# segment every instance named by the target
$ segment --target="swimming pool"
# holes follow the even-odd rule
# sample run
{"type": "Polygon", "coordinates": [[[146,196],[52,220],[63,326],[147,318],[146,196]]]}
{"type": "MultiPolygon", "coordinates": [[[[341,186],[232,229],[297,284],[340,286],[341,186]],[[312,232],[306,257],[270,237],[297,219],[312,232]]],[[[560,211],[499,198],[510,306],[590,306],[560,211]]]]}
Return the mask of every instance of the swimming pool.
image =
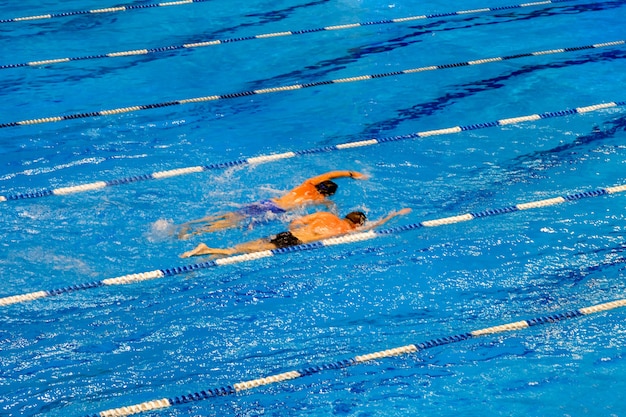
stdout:
{"type": "MultiPolygon", "coordinates": [[[[0,408],[5,415],[86,415],[166,398],[172,405],[143,415],[447,415],[624,415],[624,309],[620,309],[512,331],[458,340],[440,339],[498,325],[556,315],[624,297],[624,193],[617,192],[431,227],[395,228],[625,184],[625,47],[626,31],[622,23],[625,1],[568,1],[509,8],[515,1],[430,2],[427,6],[375,1],[259,1],[238,5],[215,1],[1,23],[2,66],[75,57],[67,62],[0,68],[3,109],[0,118],[0,187],[2,297],[64,288],[57,294],[0,306],[0,408]],[[368,181],[339,180],[339,192],[332,198],[341,214],[359,208],[373,220],[406,206],[413,212],[382,227],[395,232],[364,240],[184,271],[175,268],[195,263],[177,257],[201,241],[224,247],[280,231],[289,219],[180,241],[169,237],[174,224],[277,195],[309,177],[335,169],[359,170],[372,176],[368,181]],[[192,395],[268,376],[313,368],[310,375],[204,399],[192,395]],[[439,339],[442,345],[348,366],[328,366],[360,355],[439,339]],[[73,286],[162,269],[174,273],[124,285],[73,286]],[[147,174],[206,165],[208,169],[160,179],[147,174]],[[314,29],[423,15],[428,18],[323,30],[314,29]],[[159,52],[95,58],[110,53],[160,48],[159,52]],[[56,194],[50,191],[104,182],[105,186],[56,194]],[[137,106],[142,108],[93,118],[87,114],[137,106]],[[591,111],[558,113],[603,103],[620,104],[591,111]],[[223,44],[188,48],[165,48],[218,40],[223,44]],[[155,106],[162,103],[214,96],[218,98],[155,106]],[[369,146],[335,147],[376,138],[369,146]],[[246,39],[289,31],[307,33],[246,39]],[[275,160],[249,160],[275,154],[286,156],[275,160]],[[492,122],[539,114],[513,123],[492,122]],[[45,118],[77,115],[57,122],[45,118]],[[261,94],[239,94],[275,88],[261,94]]],[[[29,1],[0,6],[0,19],[110,7],[95,1],[29,1]]]]}

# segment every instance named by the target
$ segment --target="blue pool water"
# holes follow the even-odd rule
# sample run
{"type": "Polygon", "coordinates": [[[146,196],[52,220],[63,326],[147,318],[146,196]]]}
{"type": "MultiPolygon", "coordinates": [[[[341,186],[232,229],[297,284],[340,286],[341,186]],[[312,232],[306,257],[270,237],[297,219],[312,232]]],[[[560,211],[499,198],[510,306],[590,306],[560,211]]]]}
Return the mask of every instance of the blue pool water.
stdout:
{"type": "MultiPolygon", "coordinates": [[[[271,257],[126,285],[104,286],[0,307],[0,416],[80,416],[163,398],[170,398],[497,325],[551,315],[625,298],[626,196],[616,193],[557,205],[382,236],[375,239],[271,257]]],[[[277,195],[310,177],[338,168],[368,173],[370,181],[338,180],[339,190],[333,200],[340,215],[358,208],[374,219],[406,206],[413,212],[384,226],[393,227],[625,184],[626,114],[623,105],[604,110],[297,157],[261,164],[236,166],[158,180],[146,180],[70,195],[11,199],[0,203],[0,297],[68,287],[136,273],[188,265],[179,255],[202,241],[213,246],[229,246],[284,230],[286,222],[314,207],[250,229],[236,229],[181,241],[169,235],[175,224],[277,195]]],[[[14,196],[192,166],[223,163],[264,155],[310,149],[626,100],[626,45],[615,45],[214,101],[0,129],[0,196],[14,196]]],[[[575,1],[246,41],[148,55],[82,60],[39,66],[0,69],[0,124],[351,77],[626,40],[625,1],[575,1]]],[[[152,416],[234,415],[361,416],[447,415],[626,416],[625,309],[611,311],[512,332],[490,335],[222,396],[143,413],[152,416]]],[[[510,0],[406,2],[326,0],[214,2],[0,24],[0,66],[330,26],[520,4],[510,0]]],[[[25,1],[0,3],[0,19],[116,6],[94,1],[25,1]]]]}

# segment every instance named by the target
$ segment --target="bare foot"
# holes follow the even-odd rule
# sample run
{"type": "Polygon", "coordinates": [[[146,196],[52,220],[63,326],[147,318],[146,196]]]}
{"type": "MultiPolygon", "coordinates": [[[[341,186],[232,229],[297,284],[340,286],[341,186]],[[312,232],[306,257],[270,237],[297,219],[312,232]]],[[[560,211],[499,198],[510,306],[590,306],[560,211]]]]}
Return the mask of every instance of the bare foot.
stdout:
{"type": "Polygon", "coordinates": [[[211,253],[212,252],[207,252],[207,250],[211,250],[204,243],[200,243],[197,247],[192,250],[186,252],[179,256],[182,258],[186,258],[194,256],[196,256],[204,254],[211,253]]]}
{"type": "Polygon", "coordinates": [[[190,229],[190,227],[186,225],[183,225],[177,236],[177,238],[181,240],[185,240],[189,238],[191,235],[191,233],[188,233],[190,229]]]}
{"type": "Polygon", "coordinates": [[[179,257],[186,258],[194,256],[205,255],[231,255],[237,252],[233,249],[208,248],[206,244],[200,243],[197,247],[190,251],[184,253],[179,257]]]}

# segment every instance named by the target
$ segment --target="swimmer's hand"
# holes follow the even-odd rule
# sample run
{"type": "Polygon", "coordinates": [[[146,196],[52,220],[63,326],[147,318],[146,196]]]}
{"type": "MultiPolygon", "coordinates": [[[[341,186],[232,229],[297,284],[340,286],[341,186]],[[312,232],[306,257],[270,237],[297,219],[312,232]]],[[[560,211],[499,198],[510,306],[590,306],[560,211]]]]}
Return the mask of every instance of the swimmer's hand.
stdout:
{"type": "Polygon", "coordinates": [[[412,210],[409,208],[403,208],[395,213],[395,215],[405,215],[411,212],[412,210]]]}
{"type": "Polygon", "coordinates": [[[395,212],[392,212],[385,217],[379,220],[366,225],[366,226],[360,228],[361,231],[370,230],[381,225],[385,223],[396,216],[403,215],[407,214],[411,212],[411,208],[405,208],[395,212]]]}
{"type": "Polygon", "coordinates": [[[370,177],[366,175],[355,171],[350,171],[350,177],[354,179],[362,180],[366,180],[370,177]]]}

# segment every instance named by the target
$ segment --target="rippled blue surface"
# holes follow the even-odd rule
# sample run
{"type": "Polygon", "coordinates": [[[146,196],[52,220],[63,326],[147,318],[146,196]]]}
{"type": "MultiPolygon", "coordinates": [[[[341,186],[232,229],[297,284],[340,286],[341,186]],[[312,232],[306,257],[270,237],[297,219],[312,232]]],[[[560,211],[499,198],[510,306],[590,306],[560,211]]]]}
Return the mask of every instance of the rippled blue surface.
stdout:
{"type": "MultiPolygon", "coordinates": [[[[10,416],[80,416],[160,398],[167,398],[509,322],[550,315],[624,297],[625,195],[615,195],[382,237],[375,240],[280,256],[131,285],[97,288],[5,307],[0,312],[0,414],[10,416]]],[[[372,176],[369,181],[340,180],[335,201],[340,214],[359,208],[374,219],[401,207],[412,207],[412,213],[389,224],[396,226],[601,188],[625,183],[626,115],[622,107],[597,112],[289,159],[283,161],[118,186],[86,193],[0,203],[0,297],[50,289],[186,264],[177,256],[203,240],[215,246],[228,246],[285,229],[281,221],[180,242],[167,235],[173,224],[279,194],[307,178],[332,169],[360,170],[372,176]]],[[[470,124],[622,100],[626,78],[625,46],[557,54],[104,117],[0,129],[0,195],[10,195],[263,155],[470,124]]],[[[573,2],[227,44],[166,54],[81,61],[38,67],[0,70],[1,123],[394,71],[626,39],[625,1],[573,2]]],[[[467,415],[626,416],[625,310],[615,311],[471,340],[199,402],[144,414],[149,416],[252,415],[342,416],[467,415]]],[[[517,4],[505,0],[449,2],[313,1],[232,2],[217,0],[200,4],[0,25],[0,64],[89,55],[418,15],[517,4]]],[[[24,1],[0,4],[0,18],[115,6],[94,1],[24,1]]]]}

